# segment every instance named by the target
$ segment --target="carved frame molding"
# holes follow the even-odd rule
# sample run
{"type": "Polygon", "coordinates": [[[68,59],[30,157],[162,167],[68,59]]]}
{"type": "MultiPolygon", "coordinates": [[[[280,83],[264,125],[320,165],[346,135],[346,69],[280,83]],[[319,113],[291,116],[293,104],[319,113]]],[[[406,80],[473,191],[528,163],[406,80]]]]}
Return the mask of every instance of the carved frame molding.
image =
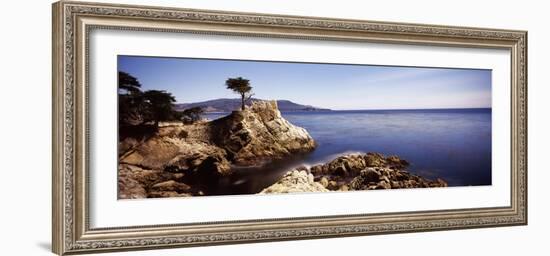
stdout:
{"type": "Polygon", "coordinates": [[[139,6],[117,5],[62,1],[53,5],[53,192],[53,252],[60,254],[135,249],[190,246],[328,237],[473,228],[527,224],[527,31],[519,31],[412,24],[245,13],[139,6]],[[108,29],[215,34],[239,36],[317,40],[338,40],[351,41],[509,49],[512,56],[511,76],[512,92],[512,119],[511,206],[505,207],[418,212],[409,212],[241,221],[138,227],[124,227],[108,229],[90,229],[88,224],[87,163],[88,116],[87,101],[88,36],[93,29],[108,29]]]}

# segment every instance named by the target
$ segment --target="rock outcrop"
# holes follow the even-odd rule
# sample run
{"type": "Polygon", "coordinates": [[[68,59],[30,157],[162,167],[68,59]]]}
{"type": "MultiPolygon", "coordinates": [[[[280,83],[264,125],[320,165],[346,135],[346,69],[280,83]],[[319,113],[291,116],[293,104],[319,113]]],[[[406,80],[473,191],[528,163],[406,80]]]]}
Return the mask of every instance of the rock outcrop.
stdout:
{"type": "MultiPolygon", "coordinates": [[[[410,164],[408,162],[396,156],[392,156],[386,157],[377,153],[369,153],[365,154],[352,154],[341,156],[325,164],[316,165],[309,168],[305,167],[299,167],[300,172],[309,177],[313,177],[313,184],[319,184],[329,191],[369,190],[380,189],[415,188],[440,187],[447,187],[447,183],[443,179],[430,180],[420,176],[412,174],[404,169],[410,164]]],[[[285,185],[290,190],[294,189],[295,183],[289,182],[288,174],[269,188],[275,188],[270,190],[266,189],[260,193],[281,193],[275,191],[285,191],[285,185]]],[[[288,173],[294,173],[299,171],[295,170],[288,173]]],[[[311,192],[305,190],[300,192],[311,192]]],[[[296,189],[292,192],[298,192],[296,189]]]]}
{"type": "Polygon", "coordinates": [[[386,157],[378,153],[368,153],[366,154],[351,154],[339,157],[326,164],[317,165],[310,168],[311,172],[315,177],[315,181],[328,180],[329,186],[326,187],[330,190],[360,190],[383,189],[431,187],[446,187],[447,183],[439,178],[433,181],[411,173],[405,170],[410,165],[407,161],[395,156],[386,157]]]}
{"type": "Polygon", "coordinates": [[[176,124],[160,126],[157,130],[152,133],[135,136],[124,136],[119,143],[119,198],[181,196],[195,195],[207,192],[209,183],[215,184],[217,179],[223,176],[231,175],[233,165],[240,166],[260,166],[279,159],[312,151],[316,146],[315,142],[305,129],[293,125],[283,118],[274,101],[270,102],[258,101],[242,111],[235,111],[225,117],[209,122],[203,121],[192,124],[176,124]],[[179,177],[172,177],[175,173],[179,177]]]}
{"type": "Polygon", "coordinates": [[[118,199],[134,199],[152,197],[176,197],[199,195],[204,194],[199,187],[192,187],[182,182],[184,175],[183,173],[172,173],[159,170],[152,170],[146,169],[132,165],[120,164],[118,172],[118,199]]]}
{"type": "Polygon", "coordinates": [[[294,171],[287,172],[279,181],[265,189],[260,192],[260,194],[288,193],[303,192],[325,192],[330,191],[323,186],[323,185],[319,183],[314,181],[314,177],[312,174],[305,171],[293,170],[294,171]]]}
{"type": "Polygon", "coordinates": [[[259,101],[254,103],[243,111],[234,111],[229,116],[216,120],[211,123],[212,128],[217,132],[213,134],[213,141],[217,146],[226,150],[228,157],[233,164],[246,166],[257,165],[277,159],[280,159],[295,154],[306,153],[312,151],[316,146],[315,142],[305,129],[293,125],[282,117],[275,101],[259,101]]]}

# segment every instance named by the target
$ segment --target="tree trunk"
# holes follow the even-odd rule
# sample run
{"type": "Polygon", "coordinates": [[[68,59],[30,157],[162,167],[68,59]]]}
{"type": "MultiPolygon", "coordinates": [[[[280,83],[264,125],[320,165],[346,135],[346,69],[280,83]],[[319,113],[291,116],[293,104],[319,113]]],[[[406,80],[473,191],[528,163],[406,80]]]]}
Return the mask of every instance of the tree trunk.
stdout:
{"type": "Polygon", "coordinates": [[[245,95],[243,94],[241,94],[241,108],[243,112],[245,109],[245,95]]]}

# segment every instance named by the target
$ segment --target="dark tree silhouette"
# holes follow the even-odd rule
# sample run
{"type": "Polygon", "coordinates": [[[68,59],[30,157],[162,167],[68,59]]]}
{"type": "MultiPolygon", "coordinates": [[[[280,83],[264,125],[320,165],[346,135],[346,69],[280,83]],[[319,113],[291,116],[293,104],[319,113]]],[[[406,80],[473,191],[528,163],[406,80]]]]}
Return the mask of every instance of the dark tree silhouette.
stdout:
{"type": "Polygon", "coordinates": [[[153,122],[157,128],[160,121],[165,121],[180,120],[181,114],[174,110],[175,99],[170,92],[158,90],[141,91],[141,84],[137,78],[125,72],[119,71],[118,76],[118,81],[119,115],[119,124],[122,126],[127,126],[144,125],[149,122],[153,122]]]}
{"type": "Polygon", "coordinates": [[[140,90],[141,85],[137,78],[125,72],[119,70],[118,75],[118,88],[121,89],[126,90],[129,94],[142,92],[140,90]]]}
{"type": "Polygon", "coordinates": [[[138,79],[129,74],[125,72],[119,71],[118,74],[118,86],[119,90],[118,94],[119,106],[119,121],[120,125],[124,126],[129,125],[135,125],[143,122],[142,114],[144,106],[143,101],[143,97],[142,93],[140,89],[141,85],[138,79]]]}
{"type": "Polygon", "coordinates": [[[225,83],[227,87],[227,89],[230,89],[237,93],[241,95],[241,108],[244,112],[245,108],[245,104],[253,95],[251,92],[252,88],[250,85],[250,81],[241,77],[236,77],[238,78],[231,78],[227,79],[225,83]]]}
{"type": "Polygon", "coordinates": [[[201,116],[204,112],[204,109],[201,107],[191,107],[193,108],[186,109],[181,113],[182,117],[181,120],[184,122],[188,123],[192,123],[197,121],[200,120],[201,116]]]}
{"type": "Polygon", "coordinates": [[[159,121],[168,121],[176,119],[176,112],[174,108],[175,99],[172,94],[165,91],[155,90],[149,90],[144,92],[143,93],[144,103],[146,107],[145,118],[146,121],[153,121],[158,128],[159,121]]]}

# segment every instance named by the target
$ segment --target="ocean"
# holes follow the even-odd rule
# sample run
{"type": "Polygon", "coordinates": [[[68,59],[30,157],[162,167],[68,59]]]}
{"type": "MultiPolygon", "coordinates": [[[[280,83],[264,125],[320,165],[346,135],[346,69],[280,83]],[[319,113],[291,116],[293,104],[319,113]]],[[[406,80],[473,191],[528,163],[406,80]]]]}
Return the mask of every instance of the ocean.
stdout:
{"type": "MultiPolygon", "coordinates": [[[[292,166],[325,163],[340,155],[355,152],[377,152],[386,155],[396,155],[411,163],[407,171],[430,179],[441,178],[448,182],[449,186],[464,186],[491,185],[491,108],[486,108],[474,109],[386,110],[317,111],[292,112],[282,113],[283,117],[295,125],[305,128],[319,145],[314,151],[300,159],[295,159],[287,163],[278,163],[265,170],[240,170],[239,175],[225,182],[232,188],[225,186],[221,194],[240,194],[256,193],[278,180],[292,166]]],[[[207,119],[219,118],[222,114],[206,114],[207,119]]]]}

